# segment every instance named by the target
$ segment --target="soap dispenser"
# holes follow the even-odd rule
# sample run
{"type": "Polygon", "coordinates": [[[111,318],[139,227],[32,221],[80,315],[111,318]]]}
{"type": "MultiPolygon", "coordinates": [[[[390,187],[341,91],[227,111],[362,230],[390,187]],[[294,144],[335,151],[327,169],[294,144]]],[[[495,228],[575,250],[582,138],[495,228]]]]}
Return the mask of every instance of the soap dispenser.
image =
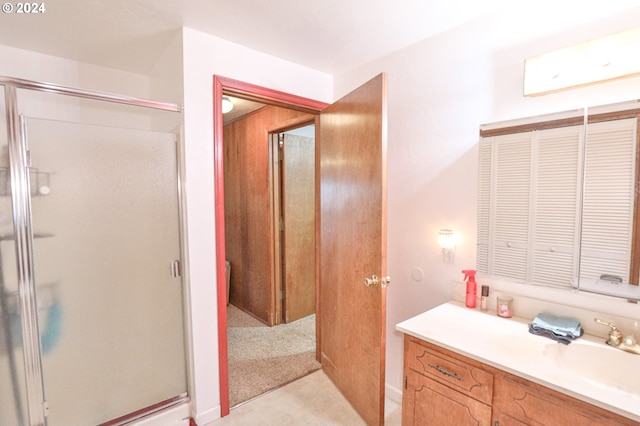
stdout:
{"type": "Polygon", "coordinates": [[[469,308],[476,308],[476,289],[477,285],[475,279],[476,270],[462,270],[462,272],[465,276],[466,286],[466,297],[465,306],[469,308]]]}

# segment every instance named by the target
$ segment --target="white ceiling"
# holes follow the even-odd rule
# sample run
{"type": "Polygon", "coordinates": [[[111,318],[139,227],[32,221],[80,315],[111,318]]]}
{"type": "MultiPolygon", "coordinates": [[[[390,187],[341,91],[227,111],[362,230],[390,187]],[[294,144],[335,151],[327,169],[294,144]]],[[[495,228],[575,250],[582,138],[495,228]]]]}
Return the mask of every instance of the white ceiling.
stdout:
{"type": "Polygon", "coordinates": [[[233,105],[233,109],[223,115],[223,121],[225,125],[243,116],[260,108],[265,106],[265,104],[252,101],[245,99],[228,96],[226,97],[231,101],[233,105]]]}
{"type": "Polygon", "coordinates": [[[32,15],[0,13],[0,43],[21,48],[144,74],[148,73],[178,29],[185,26],[328,73],[335,73],[366,62],[476,18],[514,0],[227,0],[50,0],[44,2],[46,12],[32,15]]]}
{"type": "Polygon", "coordinates": [[[540,10],[538,28],[540,32],[554,30],[549,24],[554,18],[566,26],[577,20],[603,19],[603,9],[611,13],[638,6],[638,0],[616,0],[603,6],[603,0],[48,0],[43,0],[46,12],[39,14],[0,13],[0,44],[7,45],[147,75],[178,30],[185,26],[324,72],[335,74],[486,15],[508,10],[524,19],[532,19],[528,6],[540,10]]]}

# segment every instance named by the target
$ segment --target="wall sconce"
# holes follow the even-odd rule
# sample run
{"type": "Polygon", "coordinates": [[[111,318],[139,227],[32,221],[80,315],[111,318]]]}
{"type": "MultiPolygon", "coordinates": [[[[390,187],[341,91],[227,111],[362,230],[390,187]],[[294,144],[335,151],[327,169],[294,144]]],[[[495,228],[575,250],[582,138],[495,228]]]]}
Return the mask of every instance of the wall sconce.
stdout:
{"type": "Polygon", "coordinates": [[[232,102],[228,97],[224,96],[223,95],[222,102],[222,113],[225,114],[229,112],[233,109],[233,105],[234,106],[232,102]]]}
{"type": "Polygon", "coordinates": [[[449,263],[453,262],[455,254],[455,236],[453,230],[449,229],[440,229],[438,235],[438,243],[442,250],[443,258],[445,262],[449,263]]]}

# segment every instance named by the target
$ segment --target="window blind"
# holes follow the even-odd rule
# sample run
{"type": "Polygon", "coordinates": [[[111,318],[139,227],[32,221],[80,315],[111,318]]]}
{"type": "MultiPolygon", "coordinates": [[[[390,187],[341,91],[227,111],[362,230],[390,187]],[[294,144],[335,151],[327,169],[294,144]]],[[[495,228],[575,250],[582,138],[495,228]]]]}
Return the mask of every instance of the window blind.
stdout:
{"type": "Polygon", "coordinates": [[[585,162],[584,202],[582,212],[582,234],[581,277],[590,278],[599,278],[601,274],[611,274],[621,277],[625,283],[629,281],[629,273],[633,227],[633,219],[636,157],[637,119],[625,119],[593,124],[588,126],[586,143],[585,162]]]}
{"type": "Polygon", "coordinates": [[[588,124],[586,139],[583,125],[578,125],[480,138],[479,146],[477,271],[484,274],[537,284],[569,287],[578,275],[598,278],[603,273],[615,274],[627,280],[633,229],[636,123],[635,118],[588,124]]]}

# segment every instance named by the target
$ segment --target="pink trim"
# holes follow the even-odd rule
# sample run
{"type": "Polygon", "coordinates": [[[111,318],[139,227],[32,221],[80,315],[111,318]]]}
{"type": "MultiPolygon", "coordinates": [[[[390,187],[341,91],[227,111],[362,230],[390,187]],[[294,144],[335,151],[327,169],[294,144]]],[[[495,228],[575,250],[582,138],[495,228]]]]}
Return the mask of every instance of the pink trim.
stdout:
{"type": "Polygon", "coordinates": [[[270,89],[228,78],[214,75],[213,80],[213,105],[214,169],[215,206],[216,262],[219,354],[219,371],[221,416],[227,416],[230,410],[229,403],[228,354],[226,290],[226,262],[224,207],[224,162],[223,139],[223,119],[220,107],[224,90],[229,91],[236,95],[245,95],[254,99],[261,99],[266,103],[277,104],[281,106],[307,109],[311,112],[319,112],[328,106],[326,103],[270,89]]]}

